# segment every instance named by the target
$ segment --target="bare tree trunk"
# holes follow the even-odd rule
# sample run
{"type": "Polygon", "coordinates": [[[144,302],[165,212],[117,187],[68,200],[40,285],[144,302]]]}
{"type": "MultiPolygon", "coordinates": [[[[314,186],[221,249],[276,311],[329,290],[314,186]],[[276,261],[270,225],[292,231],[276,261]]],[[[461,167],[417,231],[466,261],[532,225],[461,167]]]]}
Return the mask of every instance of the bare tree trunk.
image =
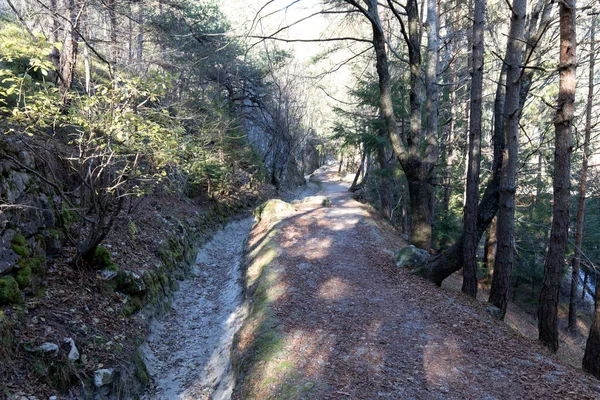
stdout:
{"type": "Polygon", "coordinates": [[[359,167],[356,173],[353,181],[350,187],[349,191],[354,191],[356,186],[358,182],[358,180],[361,174],[364,169],[365,164],[366,152],[365,146],[363,141],[361,160],[359,167]]]}
{"type": "Polygon", "coordinates": [[[576,327],[577,311],[577,289],[579,281],[581,258],[581,249],[583,237],[584,220],[585,212],[585,203],[590,139],[592,124],[592,114],[594,95],[595,54],[595,35],[596,15],[593,15],[590,36],[589,70],[588,89],[587,104],[582,163],[579,186],[579,192],[575,233],[575,244],[572,268],[572,275],[569,308],[568,326],[571,331],[574,331],[576,327]]]}
{"type": "Polygon", "coordinates": [[[129,8],[128,29],[128,66],[130,66],[133,62],[134,45],[133,22],[133,7],[131,4],[129,8]]]}
{"type": "MultiPolygon", "coordinates": [[[[455,117],[456,109],[455,105],[456,99],[456,89],[451,87],[449,96],[450,108],[449,112],[450,114],[450,120],[448,124],[448,130],[446,142],[446,151],[445,182],[442,210],[443,215],[448,215],[450,200],[452,192],[452,166],[455,158],[453,144],[454,140],[455,122],[455,117]]],[[[452,68],[452,75],[451,82],[456,81],[456,63],[453,63],[452,68]]]]}
{"type": "Polygon", "coordinates": [[[137,21],[138,25],[137,46],[137,62],[140,63],[143,61],[143,45],[144,41],[143,10],[143,5],[140,3],[138,6],[138,12],[137,21]]]}
{"type": "Polygon", "coordinates": [[[60,24],[58,18],[58,9],[57,0],[51,0],[50,3],[50,7],[52,15],[52,39],[54,43],[58,43],[59,41],[60,24]]]}
{"type": "Polygon", "coordinates": [[[387,172],[387,160],[384,142],[387,135],[385,130],[382,126],[378,131],[379,141],[378,139],[376,147],[377,155],[377,159],[380,169],[382,172],[379,177],[379,189],[381,200],[381,212],[384,218],[390,220],[392,214],[392,210],[390,192],[390,184],[387,172]]]}
{"type": "MultiPolygon", "coordinates": [[[[401,161],[408,183],[412,218],[413,216],[413,228],[410,239],[411,243],[420,248],[429,249],[431,245],[433,218],[431,199],[430,174],[429,167],[433,169],[433,165],[427,166],[420,155],[420,145],[422,134],[421,109],[422,102],[421,73],[422,62],[420,49],[421,39],[421,33],[417,0],[407,0],[406,9],[408,29],[406,40],[408,47],[410,71],[410,122],[408,138],[409,146],[409,156],[401,161]]],[[[428,80],[426,106],[435,107],[433,103],[429,103],[430,88],[428,80]]],[[[432,78],[428,64],[426,79],[432,79],[437,84],[436,78],[432,78]]],[[[428,60],[437,66],[437,48],[432,60],[428,60]]],[[[427,129],[426,134],[431,136],[432,132],[427,129]]],[[[436,23],[435,33],[437,36],[437,16],[436,23]]]]}
{"type": "Polygon", "coordinates": [[[85,80],[85,88],[86,94],[90,95],[91,93],[91,60],[89,55],[89,51],[87,47],[85,47],[84,50],[84,58],[85,80]]]}
{"type": "Polygon", "coordinates": [[[557,112],[554,123],[555,127],[555,149],[553,185],[554,198],[552,223],[549,246],[544,265],[544,276],[538,309],[539,340],[554,352],[558,350],[559,343],[558,338],[557,311],[559,296],[560,277],[564,264],[568,235],[570,204],[570,180],[571,130],[575,107],[576,57],[576,49],[575,20],[576,4],[575,0],[565,0],[559,4],[560,26],[560,77],[557,112]]]}
{"type": "Polygon", "coordinates": [[[116,8],[115,10],[116,4],[116,0],[108,0],[108,7],[110,22],[110,35],[111,43],[110,47],[111,51],[110,60],[113,65],[117,64],[118,53],[117,48],[117,25],[116,8]]]}
{"type": "Polygon", "coordinates": [[[60,56],[60,78],[58,87],[62,95],[63,104],[66,105],[68,102],[68,93],[72,86],[76,67],[78,52],[78,35],[76,31],[78,27],[81,8],[79,0],[66,0],[66,18],[68,22],[65,24],[66,36],[60,56]]]}
{"type": "Polygon", "coordinates": [[[483,64],[484,46],[483,41],[486,0],[475,0],[473,28],[472,72],[469,133],[469,148],[464,215],[464,221],[463,280],[462,291],[475,298],[477,294],[477,264],[476,253],[479,240],[477,236],[477,211],[479,192],[479,182],[481,151],[481,144],[483,73],[483,64]]]}
{"type": "Polygon", "coordinates": [[[438,154],[437,131],[429,133],[427,137],[423,138],[421,126],[421,90],[420,86],[421,64],[420,41],[421,34],[417,0],[409,0],[405,9],[408,17],[408,33],[402,17],[390,0],[388,4],[401,24],[403,36],[409,48],[410,78],[410,106],[411,112],[410,129],[408,135],[400,131],[394,114],[390,79],[384,34],[378,12],[378,2],[374,0],[367,1],[368,10],[364,9],[354,1],[345,0],[359,10],[371,23],[373,34],[373,45],[376,56],[376,64],[379,81],[379,99],[380,111],[384,117],[386,128],[394,153],[401,164],[408,182],[411,207],[414,224],[411,237],[411,242],[421,248],[430,248],[433,219],[433,208],[431,192],[431,180],[438,154]]]}
{"type": "MultiPolygon", "coordinates": [[[[437,142],[438,138],[439,110],[438,71],[439,57],[438,53],[439,47],[439,15],[438,0],[427,0],[427,56],[428,62],[426,68],[426,74],[425,78],[426,86],[426,95],[425,102],[426,120],[424,136],[427,143],[435,144],[432,148],[435,152],[434,157],[436,161],[438,157],[438,146],[437,142]]],[[[430,231],[432,231],[435,218],[434,217],[435,186],[431,184],[430,180],[434,173],[435,161],[428,174],[430,177],[426,183],[428,187],[430,195],[428,202],[430,213],[430,231]]],[[[429,244],[427,248],[431,247],[431,232],[428,239],[429,244]]]]}
{"type": "Polygon", "coordinates": [[[487,282],[485,283],[490,282],[491,278],[493,275],[494,259],[495,260],[497,244],[496,237],[496,226],[497,218],[494,218],[488,230],[488,233],[486,239],[484,255],[484,259],[486,268],[486,277],[483,279],[487,282]]]}
{"type": "Polygon", "coordinates": [[[504,119],[505,148],[503,154],[500,181],[499,205],[497,225],[497,250],[489,302],[501,309],[501,317],[504,317],[509,296],[510,284],[514,260],[514,208],[516,188],[519,126],[521,79],[521,63],[527,4],[526,0],[513,0],[510,30],[505,59],[507,68],[506,83],[506,97],[504,119]]]}
{"type": "Polygon", "coordinates": [[[600,279],[596,279],[595,300],[595,308],[593,321],[587,341],[582,365],[584,370],[592,374],[598,378],[600,378],[600,295],[600,279]]]}

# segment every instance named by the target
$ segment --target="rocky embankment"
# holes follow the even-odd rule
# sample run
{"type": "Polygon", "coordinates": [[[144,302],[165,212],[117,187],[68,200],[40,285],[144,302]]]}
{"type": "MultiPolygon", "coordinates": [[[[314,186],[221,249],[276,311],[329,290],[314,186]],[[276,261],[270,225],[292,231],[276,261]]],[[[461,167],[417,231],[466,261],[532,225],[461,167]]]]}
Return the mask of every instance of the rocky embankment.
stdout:
{"type": "Polygon", "coordinates": [[[127,200],[111,231],[90,259],[75,265],[70,262],[76,250],[75,234],[82,234],[77,215],[58,192],[59,188],[52,184],[53,175],[68,177],[67,168],[50,150],[42,156],[21,140],[7,135],[0,142],[0,279],[0,392],[9,398],[48,398],[56,395],[58,399],[111,398],[126,398],[140,392],[151,380],[139,348],[148,332],[148,324],[153,318],[171,310],[173,294],[194,268],[199,245],[206,243],[231,217],[255,205],[264,194],[260,191],[248,191],[214,201],[197,202],[161,192],[127,200]]]}

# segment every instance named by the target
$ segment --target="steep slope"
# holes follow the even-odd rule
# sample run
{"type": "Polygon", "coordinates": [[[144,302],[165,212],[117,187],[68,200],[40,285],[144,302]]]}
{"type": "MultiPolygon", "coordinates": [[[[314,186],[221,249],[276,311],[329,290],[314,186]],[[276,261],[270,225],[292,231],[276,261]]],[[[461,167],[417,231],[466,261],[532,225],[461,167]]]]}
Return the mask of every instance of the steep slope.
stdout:
{"type": "Polygon", "coordinates": [[[322,193],[331,199],[330,207],[318,198],[286,207],[280,204],[277,218],[267,215],[252,230],[249,242],[246,277],[247,293],[252,306],[249,317],[238,334],[235,353],[239,377],[234,398],[316,398],[463,399],[566,398],[591,399],[600,397],[600,383],[582,372],[565,365],[535,342],[517,335],[503,323],[493,320],[480,305],[460,295],[441,290],[405,271],[395,269],[391,252],[403,245],[396,234],[366,206],[351,199],[344,184],[338,181],[332,169],[323,169],[316,176],[322,183],[322,193]]]}

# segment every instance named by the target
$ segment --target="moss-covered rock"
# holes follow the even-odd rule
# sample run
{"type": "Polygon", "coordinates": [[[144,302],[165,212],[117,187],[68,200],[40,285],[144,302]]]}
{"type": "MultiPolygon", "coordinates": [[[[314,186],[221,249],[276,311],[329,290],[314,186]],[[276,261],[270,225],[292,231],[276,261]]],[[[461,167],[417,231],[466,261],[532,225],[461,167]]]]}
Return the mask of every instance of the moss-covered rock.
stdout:
{"type": "Polygon", "coordinates": [[[26,266],[26,267],[18,269],[15,275],[14,274],[14,278],[17,283],[19,288],[23,289],[28,286],[31,280],[32,272],[32,270],[30,266],[26,266]]]}
{"type": "Polygon", "coordinates": [[[32,257],[24,258],[21,259],[18,264],[19,264],[20,270],[28,269],[34,274],[39,276],[43,276],[46,272],[45,263],[45,258],[43,254],[39,254],[32,257]]]}
{"type": "Polygon", "coordinates": [[[123,270],[119,270],[115,279],[116,286],[116,290],[122,293],[130,295],[142,295],[146,292],[147,288],[146,283],[144,278],[132,272],[123,270]]]}
{"type": "Polygon", "coordinates": [[[256,208],[254,212],[254,216],[259,223],[262,219],[281,218],[291,214],[295,212],[295,209],[293,205],[278,199],[271,199],[256,208]]]}
{"type": "Polygon", "coordinates": [[[14,252],[21,257],[29,257],[30,253],[29,248],[27,241],[23,235],[17,232],[13,237],[11,241],[11,247],[14,252]]]}
{"type": "Polygon", "coordinates": [[[110,251],[105,247],[101,245],[96,247],[90,261],[91,264],[98,269],[102,269],[108,267],[112,264],[110,251]]]}
{"type": "Polygon", "coordinates": [[[19,286],[16,280],[11,276],[8,276],[0,278],[0,304],[5,305],[12,304],[16,303],[20,301],[20,293],[19,286]]]}
{"type": "Polygon", "coordinates": [[[138,348],[135,353],[133,360],[135,367],[135,374],[136,376],[144,386],[148,385],[150,378],[150,374],[145,363],[141,350],[138,348]]]}

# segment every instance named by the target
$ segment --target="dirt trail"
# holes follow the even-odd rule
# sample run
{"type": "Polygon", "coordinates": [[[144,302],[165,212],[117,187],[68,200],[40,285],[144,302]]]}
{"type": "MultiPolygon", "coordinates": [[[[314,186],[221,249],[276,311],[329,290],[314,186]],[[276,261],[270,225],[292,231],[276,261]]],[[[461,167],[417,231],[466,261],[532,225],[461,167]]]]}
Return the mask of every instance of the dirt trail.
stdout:
{"type": "Polygon", "coordinates": [[[230,353],[233,336],[239,327],[244,316],[244,308],[242,304],[242,288],[240,266],[247,237],[254,221],[253,217],[230,223],[213,237],[198,253],[192,278],[182,282],[179,289],[174,296],[171,313],[165,318],[152,322],[151,333],[142,347],[147,366],[152,378],[152,388],[144,395],[144,399],[216,399],[230,399],[234,382],[230,364],[230,353]]]}
{"type": "Polygon", "coordinates": [[[503,323],[494,320],[484,311],[483,306],[457,293],[442,290],[394,266],[391,252],[404,245],[395,233],[365,205],[353,200],[331,166],[323,169],[316,176],[322,183],[322,193],[332,199],[330,208],[315,203],[297,204],[295,213],[275,225],[259,224],[253,229],[249,243],[250,249],[259,249],[267,240],[275,240],[277,256],[268,263],[269,272],[263,273],[269,312],[243,327],[237,350],[246,363],[234,397],[239,398],[376,399],[600,399],[600,382],[581,371],[565,365],[535,342],[514,333],[503,323]],[[257,337],[266,324],[270,330],[257,337]]]}

